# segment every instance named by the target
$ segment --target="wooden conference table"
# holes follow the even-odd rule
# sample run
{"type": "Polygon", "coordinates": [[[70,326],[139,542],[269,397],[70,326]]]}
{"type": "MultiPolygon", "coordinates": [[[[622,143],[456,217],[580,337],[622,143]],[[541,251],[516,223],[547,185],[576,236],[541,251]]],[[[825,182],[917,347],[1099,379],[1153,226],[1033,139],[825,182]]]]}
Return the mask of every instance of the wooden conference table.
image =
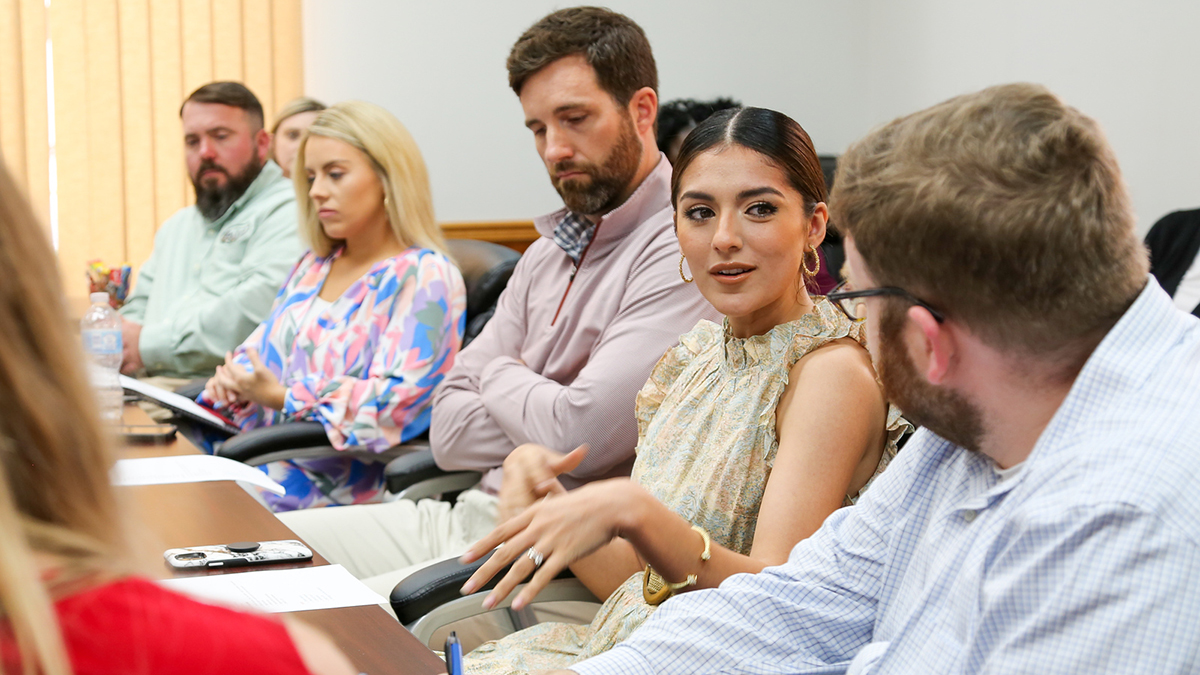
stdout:
{"type": "MultiPolygon", "coordinates": [[[[192,575],[198,572],[177,573],[163,561],[162,552],[169,548],[251,541],[298,539],[296,535],[263,506],[232,481],[120,487],[118,493],[132,517],[135,561],[149,574],[162,577],[192,575]]],[[[444,663],[380,607],[374,605],[293,613],[296,617],[324,631],[337,643],[361,672],[371,675],[429,675],[444,672],[444,663]]],[[[119,454],[122,459],[200,453],[191,443],[178,435],[171,443],[126,445],[119,454]]],[[[143,411],[134,406],[125,406],[125,421],[130,424],[148,424],[150,420],[143,411]]],[[[291,566],[324,565],[328,562],[314,552],[314,561],[291,566]]],[[[228,570],[205,570],[199,574],[243,572],[247,567],[228,570]]],[[[286,564],[256,569],[283,569],[286,564]]]]}

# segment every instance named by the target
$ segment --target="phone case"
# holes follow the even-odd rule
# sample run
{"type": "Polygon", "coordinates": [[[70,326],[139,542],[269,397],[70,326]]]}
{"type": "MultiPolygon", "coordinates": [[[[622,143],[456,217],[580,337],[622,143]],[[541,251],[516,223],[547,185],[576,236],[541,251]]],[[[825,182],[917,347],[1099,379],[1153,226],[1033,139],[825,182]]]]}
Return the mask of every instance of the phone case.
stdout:
{"type": "Polygon", "coordinates": [[[175,426],[167,424],[154,424],[152,425],[121,425],[120,430],[125,441],[135,443],[167,443],[175,437],[177,430],[175,426]]]}
{"type": "Polygon", "coordinates": [[[232,567],[287,562],[300,562],[312,559],[312,551],[299,541],[291,540],[261,542],[242,542],[225,545],[217,545],[170,549],[163,554],[168,564],[178,569],[232,567]]]}

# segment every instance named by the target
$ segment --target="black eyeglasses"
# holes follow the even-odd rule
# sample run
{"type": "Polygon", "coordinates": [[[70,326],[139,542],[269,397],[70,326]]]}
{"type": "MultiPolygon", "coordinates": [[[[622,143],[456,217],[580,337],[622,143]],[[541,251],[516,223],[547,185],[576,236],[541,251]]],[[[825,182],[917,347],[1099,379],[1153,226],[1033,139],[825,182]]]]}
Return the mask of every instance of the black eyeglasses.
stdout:
{"type": "Polygon", "coordinates": [[[884,296],[896,296],[925,309],[940,323],[945,321],[945,315],[902,288],[896,287],[884,287],[861,290],[844,290],[848,283],[842,282],[825,296],[832,302],[849,318],[853,321],[858,322],[865,320],[865,303],[861,302],[862,298],[884,296]]]}

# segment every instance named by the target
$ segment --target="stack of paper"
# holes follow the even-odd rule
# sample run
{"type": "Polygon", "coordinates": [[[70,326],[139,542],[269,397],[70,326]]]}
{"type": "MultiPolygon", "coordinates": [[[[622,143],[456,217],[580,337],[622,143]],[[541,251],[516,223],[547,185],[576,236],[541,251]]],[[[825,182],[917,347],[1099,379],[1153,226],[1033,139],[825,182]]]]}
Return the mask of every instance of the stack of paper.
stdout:
{"type": "Polygon", "coordinates": [[[359,581],[340,565],[324,565],[304,568],[259,571],[164,580],[159,583],[172,590],[190,595],[202,601],[271,613],[290,612],[381,604],[386,600],[359,581]]]}

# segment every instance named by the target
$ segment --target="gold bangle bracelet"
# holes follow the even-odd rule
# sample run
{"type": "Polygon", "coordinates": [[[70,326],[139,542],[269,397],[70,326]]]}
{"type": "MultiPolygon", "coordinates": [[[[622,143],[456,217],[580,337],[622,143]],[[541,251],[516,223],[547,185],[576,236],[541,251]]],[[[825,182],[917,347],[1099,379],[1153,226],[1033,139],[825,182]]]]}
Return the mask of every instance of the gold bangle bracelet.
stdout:
{"type": "MultiPolygon", "coordinates": [[[[672,583],[667,581],[647,563],[643,577],[643,596],[648,605],[656,606],[660,604],[679,590],[695,585],[698,580],[697,574],[689,574],[683,582],[672,583]]],[[[699,533],[705,545],[700,557],[702,562],[707,561],[711,558],[711,539],[707,532],[702,528],[693,525],[691,529],[699,533]]]]}

